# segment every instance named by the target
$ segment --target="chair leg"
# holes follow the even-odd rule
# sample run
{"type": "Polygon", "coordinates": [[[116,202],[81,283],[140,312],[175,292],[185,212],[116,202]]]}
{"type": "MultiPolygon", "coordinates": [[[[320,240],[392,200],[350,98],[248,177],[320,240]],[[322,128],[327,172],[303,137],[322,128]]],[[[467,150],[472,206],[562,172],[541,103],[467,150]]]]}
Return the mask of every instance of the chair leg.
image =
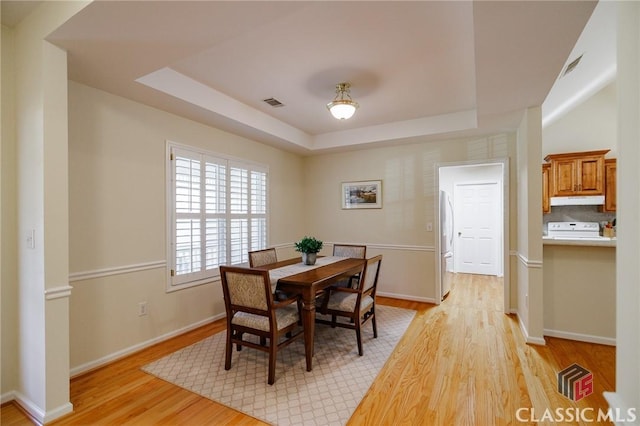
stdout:
{"type": "MultiPolygon", "coordinates": [[[[241,351],[242,349],[242,345],[239,343],[236,344],[237,348],[237,351],[241,351]]],[[[243,335],[243,333],[237,333],[237,337],[241,342],[243,335]]]]}
{"type": "Polygon", "coordinates": [[[360,318],[358,318],[355,324],[356,337],[357,337],[358,350],[359,356],[363,356],[363,351],[361,333],[361,323],[359,319],[360,318]]]}
{"type": "Polygon", "coordinates": [[[373,330],[373,334],[374,338],[377,338],[377,329],[376,320],[375,309],[373,312],[372,324],[373,330]]]}
{"type": "Polygon", "coordinates": [[[334,328],[336,327],[337,316],[336,315],[332,315],[331,327],[334,328]]]}
{"type": "Polygon", "coordinates": [[[266,344],[266,338],[264,337],[260,337],[260,344],[261,346],[265,346],[266,344]]]}
{"type": "Polygon", "coordinates": [[[269,356],[268,377],[268,384],[272,386],[275,381],[275,369],[276,363],[277,345],[278,344],[274,341],[278,339],[272,337],[270,340],[269,356]]]}
{"type": "Polygon", "coordinates": [[[225,351],[225,370],[230,370],[231,366],[231,362],[233,349],[233,346],[231,338],[231,332],[228,328],[227,333],[227,335],[225,351]]]}

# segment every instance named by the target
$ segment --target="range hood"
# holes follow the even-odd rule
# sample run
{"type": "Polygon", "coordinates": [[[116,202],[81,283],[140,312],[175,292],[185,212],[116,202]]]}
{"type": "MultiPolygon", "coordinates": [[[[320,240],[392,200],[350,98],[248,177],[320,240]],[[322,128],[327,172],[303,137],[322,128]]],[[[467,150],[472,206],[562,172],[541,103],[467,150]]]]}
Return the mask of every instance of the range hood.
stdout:
{"type": "Polygon", "coordinates": [[[554,197],[550,197],[550,205],[553,206],[583,205],[603,205],[606,198],[602,195],[600,196],[576,196],[554,197]]]}

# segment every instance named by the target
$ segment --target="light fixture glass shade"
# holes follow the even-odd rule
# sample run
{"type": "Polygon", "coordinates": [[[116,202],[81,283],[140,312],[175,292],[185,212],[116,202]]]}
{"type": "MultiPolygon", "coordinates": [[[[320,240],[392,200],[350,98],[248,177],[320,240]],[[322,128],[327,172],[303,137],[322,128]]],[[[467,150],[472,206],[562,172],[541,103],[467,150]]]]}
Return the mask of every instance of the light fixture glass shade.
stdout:
{"type": "Polygon", "coordinates": [[[333,116],[337,119],[344,120],[352,117],[359,106],[357,102],[353,101],[350,96],[350,83],[339,83],[336,87],[336,96],[334,100],[326,105],[333,116]]]}
{"type": "Polygon", "coordinates": [[[351,118],[354,114],[358,106],[355,102],[347,100],[339,100],[337,101],[330,102],[327,106],[332,115],[337,119],[347,119],[351,118]]]}

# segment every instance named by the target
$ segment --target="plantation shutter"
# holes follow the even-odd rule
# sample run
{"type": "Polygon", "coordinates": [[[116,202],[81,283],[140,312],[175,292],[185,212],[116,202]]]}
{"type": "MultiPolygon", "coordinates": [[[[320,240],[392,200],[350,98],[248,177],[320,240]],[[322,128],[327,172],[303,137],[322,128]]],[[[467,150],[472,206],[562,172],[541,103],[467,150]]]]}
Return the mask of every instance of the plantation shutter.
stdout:
{"type": "Polygon", "coordinates": [[[171,259],[170,266],[171,286],[179,286],[207,281],[218,275],[218,266],[224,264],[240,264],[248,261],[248,251],[266,248],[267,238],[267,172],[265,167],[224,158],[180,147],[170,146],[171,157],[170,178],[171,201],[169,208],[171,241],[169,253],[171,259]]]}

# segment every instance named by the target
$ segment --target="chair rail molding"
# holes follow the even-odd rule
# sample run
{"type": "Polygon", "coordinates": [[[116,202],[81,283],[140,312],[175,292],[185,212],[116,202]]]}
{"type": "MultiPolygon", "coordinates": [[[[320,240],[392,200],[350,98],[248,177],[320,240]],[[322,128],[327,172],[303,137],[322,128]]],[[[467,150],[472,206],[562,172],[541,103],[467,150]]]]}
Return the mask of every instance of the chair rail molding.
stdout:
{"type": "Polygon", "coordinates": [[[543,263],[541,260],[531,260],[518,251],[513,250],[509,252],[511,256],[517,256],[519,260],[522,264],[528,268],[539,269],[543,268],[542,267],[543,263]]]}
{"type": "Polygon", "coordinates": [[[73,287],[69,285],[63,285],[45,289],[44,293],[46,300],[52,300],[62,298],[66,298],[70,297],[73,287]]]}
{"type": "Polygon", "coordinates": [[[69,274],[69,282],[83,281],[95,278],[100,278],[115,275],[126,274],[134,272],[156,269],[165,268],[167,263],[166,260],[158,260],[154,261],[134,264],[87,271],[76,272],[69,274]]]}

